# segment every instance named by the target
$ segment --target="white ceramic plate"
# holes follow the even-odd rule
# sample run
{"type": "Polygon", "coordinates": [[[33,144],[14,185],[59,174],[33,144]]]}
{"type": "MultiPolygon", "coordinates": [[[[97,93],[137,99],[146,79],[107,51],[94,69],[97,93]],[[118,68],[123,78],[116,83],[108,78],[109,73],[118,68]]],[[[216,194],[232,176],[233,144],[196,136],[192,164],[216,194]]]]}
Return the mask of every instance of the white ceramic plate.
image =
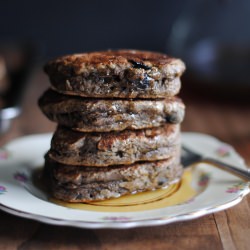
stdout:
{"type": "MultiPolygon", "coordinates": [[[[192,219],[228,208],[235,205],[241,201],[243,197],[249,193],[249,183],[243,182],[241,179],[210,165],[204,164],[200,164],[196,166],[192,170],[187,171],[181,183],[173,185],[165,190],[154,191],[143,194],[126,196],[121,198],[95,204],[68,207],[63,203],[56,203],[51,200],[46,193],[37,187],[33,182],[31,177],[35,170],[39,168],[43,165],[43,156],[50,146],[51,134],[42,134],[40,135],[32,135],[17,139],[0,149],[0,209],[15,215],[51,224],[62,225],[86,228],[128,228],[142,226],[161,225],[179,221],[183,221],[192,219]],[[191,190],[186,193],[182,190],[191,190]]],[[[225,144],[210,136],[202,134],[192,133],[183,133],[182,138],[184,143],[200,153],[208,155],[234,165],[242,169],[246,168],[242,159],[234,150],[231,146],[225,144]]]]}

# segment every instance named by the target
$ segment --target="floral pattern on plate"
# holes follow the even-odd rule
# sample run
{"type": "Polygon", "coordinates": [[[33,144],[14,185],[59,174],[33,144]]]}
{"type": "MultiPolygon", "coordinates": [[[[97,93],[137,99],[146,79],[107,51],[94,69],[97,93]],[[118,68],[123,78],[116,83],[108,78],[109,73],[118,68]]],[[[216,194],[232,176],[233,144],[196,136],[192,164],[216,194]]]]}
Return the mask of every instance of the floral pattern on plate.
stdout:
{"type": "Polygon", "coordinates": [[[6,193],[7,191],[7,189],[3,186],[0,185],[0,195],[6,193]]]}
{"type": "Polygon", "coordinates": [[[226,157],[230,156],[231,148],[232,147],[226,144],[221,144],[215,151],[216,155],[223,158],[226,157]]]}
{"type": "Polygon", "coordinates": [[[200,187],[204,187],[207,186],[209,181],[211,177],[211,174],[206,172],[204,173],[202,173],[199,178],[198,184],[200,187]]]}
{"type": "Polygon", "coordinates": [[[26,174],[22,172],[15,172],[13,176],[15,180],[19,181],[21,183],[26,183],[28,181],[28,177],[27,174],[26,174]]]}
{"type": "Polygon", "coordinates": [[[0,160],[6,160],[10,158],[10,153],[6,150],[2,148],[0,148],[0,160]]]}
{"type": "Polygon", "coordinates": [[[239,193],[239,192],[244,190],[247,186],[248,184],[245,182],[241,181],[229,187],[228,188],[226,191],[228,193],[239,193]]]}

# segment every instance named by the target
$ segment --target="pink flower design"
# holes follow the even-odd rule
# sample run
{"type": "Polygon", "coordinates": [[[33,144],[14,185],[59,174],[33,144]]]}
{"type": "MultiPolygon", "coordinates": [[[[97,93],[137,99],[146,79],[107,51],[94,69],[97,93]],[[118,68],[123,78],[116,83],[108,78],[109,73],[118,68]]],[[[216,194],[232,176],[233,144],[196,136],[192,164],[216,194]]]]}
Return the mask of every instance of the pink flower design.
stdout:
{"type": "Polygon", "coordinates": [[[26,174],[24,173],[16,172],[14,175],[14,179],[22,183],[26,183],[28,180],[28,178],[26,174]]]}
{"type": "Polygon", "coordinates": [[[207,185],[210,179],[210,174],[206,173],[202,173],[199,178],[198,185],[202,187],[208,186],[207,185]]]}
{"type": "Polygon", "coordinates": [[[7,193],[7,190],[4,186],[0,186],[0,195],[5,193],[6,191],[7,193]]]}
{"type": "Polygon", "coordinates": [[[1,149],[0,150],[0,160],[7,160],[10,156],[9,152],[7,150],[1,149]]]}
{"type": "Polygon", "coordinates": [[[120,222],[124,221],[128,221],[132,218],[128,217],[122,216],[117,217],[115,216],[105,216],[107,217],[103,217],[102,220],[111,221],[122,221],[120,222]]]}
{"type": "Polygon", "coordinates": [[[218,148],[216,149],[215,153],[220,157],[226,157],[230,155],[230,147],[228,145],[224,144],[223,144],[218,148]]]}
{"type": "Polygon", "coordinates": [[[228,193],[237,193],[242,190],[244,190],[246,184],[244,182],[240,182],[230,187],[225,191],[228,193]]]}

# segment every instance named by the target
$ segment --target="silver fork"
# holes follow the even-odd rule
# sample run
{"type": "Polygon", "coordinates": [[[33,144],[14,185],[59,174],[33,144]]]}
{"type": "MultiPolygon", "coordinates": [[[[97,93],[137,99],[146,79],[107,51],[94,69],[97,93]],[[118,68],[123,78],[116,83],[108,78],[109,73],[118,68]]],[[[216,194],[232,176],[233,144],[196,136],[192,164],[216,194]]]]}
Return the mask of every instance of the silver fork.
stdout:
{"type": "Polygon", "coordinates": [[[240,169],[231,165],[215,159],[208,157],[206,157],[198,153],[191,150],[187,147],[183,145],[182,144],[181,160],[182,164],[185,168],[192,165],[196,163],[201,163],[199,162],[207,163],[211,164],[221,169],[229,172],[247,181],[250,181],[250,174],[249,170],[246,170],[240,169]]]}

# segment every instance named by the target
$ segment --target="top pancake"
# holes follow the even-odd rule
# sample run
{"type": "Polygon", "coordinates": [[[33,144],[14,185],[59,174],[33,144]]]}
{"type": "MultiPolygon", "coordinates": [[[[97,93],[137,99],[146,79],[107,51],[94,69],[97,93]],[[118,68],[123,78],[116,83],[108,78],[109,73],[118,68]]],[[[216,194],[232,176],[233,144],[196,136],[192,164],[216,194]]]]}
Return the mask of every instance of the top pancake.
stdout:
{"type": "Polygon", "coordinates": [[[53,88],[59,92],[72,95],[77,95],[86,97],[117,98],[162,98],[176,95],[180,89],[180,82],[179,78],[185,70],[185,65],[180,59],[172,58],[164,54],[153,52],[130,50],[123,50],[111,51],[106,51],[69,55],[53,60],[46,64],[44,68],[49,77],[53,88]]]}

